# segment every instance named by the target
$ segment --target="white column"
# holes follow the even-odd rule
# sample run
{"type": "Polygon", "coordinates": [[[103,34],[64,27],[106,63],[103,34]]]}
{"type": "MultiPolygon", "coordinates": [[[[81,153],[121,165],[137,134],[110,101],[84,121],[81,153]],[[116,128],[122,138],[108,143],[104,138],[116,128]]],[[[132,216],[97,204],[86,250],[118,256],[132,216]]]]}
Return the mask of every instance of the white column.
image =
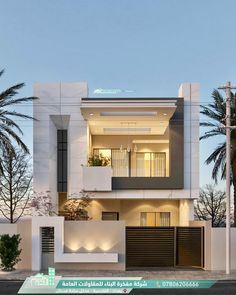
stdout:
{"type": "Polygon", "coordinates": [[[73,83],[61,83],[61,92],[62,102],[61,113],[65,115],[67,114],[70,115],[70,120],[68,128],[68,195],[75,194],[77,196],[83,187],[82,180],[82,166],[87,164],[87,123],[84,119],[82,115],[80,110],[81,102],[81,98],[87,97],[88,94],[87,83],[83,82],[75,82],[73,83]]]}
{"type": "Polygon", "coordinates": [[[193,200],[183,199],[184,200],[179,200],[179,226],[189,226],[189,221],[195,220],[194,219],[194,202],[193,200]]]}
{"type": "Polygon", "coordinates": [[[39,120],[34,122],[34,185],[35,192],[44,192],[49,190],[52,198],[53,203],[57,206],[58,202],[57,185],[57,133],[58,125],[67,123],[68,129],[68,193],[79,193],[82,187],[82,164],[86,164],[87,160],[87,122],[84,121],[80,111],[81,97],[87,97],[88,91],[86,82],[75,82],[71,83],[36,83],[34,86],[34,95],[40,98],[34,102],[34,117],[39,120]]]}
{"type": "Polygon", "coordinates": [[[185,83],[180,86],[179,93],[179,97],[184,97],[184,189],[189,191],[189,198],[199,198],[199,107],[200,87],[198,83],[185,83]]]}

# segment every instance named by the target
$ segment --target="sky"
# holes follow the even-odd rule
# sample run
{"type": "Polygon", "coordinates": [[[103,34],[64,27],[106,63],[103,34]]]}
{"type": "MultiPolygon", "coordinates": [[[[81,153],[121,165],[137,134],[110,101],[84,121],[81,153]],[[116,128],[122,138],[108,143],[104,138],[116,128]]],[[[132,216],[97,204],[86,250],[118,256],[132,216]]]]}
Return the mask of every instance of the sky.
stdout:
{"type": "MultiPolygon", "coordinates": [[[[131,96],[177,96],[179,85],[183,82],[199,82],[201,87],[201,103],[205,104],[211,101],[211,91],[227,81],[236,82],[236,16],[236,0],[128,0],[4,0],[0,0],[0,68],[5,68],[6,72],[0,82],[0,91],[18,82],[25,82],[26,86],[21,92],[21,96],[31,96],[33,92],[33,83],[38,82],[69,81],[77,81],[84,80],[88,82],[91,97],[95,88],[118,88],[136,90],[131,96]]],[[[222,142],[225,138],[216,138],[201,143],[200,150],[200,174],[201,186],[211,182],[211,166],[206,166],[204,161],[218,143],[222,142]]],[[[32,151],[32,122],[18,121],[24,132],[24,139],[32,151]]],[[[15,109],[30,114],[32,110],[31,106],[23,105],[15,109]]],[[[224,183],[219,183],[219,188],[224,189],[224,183]]]]}

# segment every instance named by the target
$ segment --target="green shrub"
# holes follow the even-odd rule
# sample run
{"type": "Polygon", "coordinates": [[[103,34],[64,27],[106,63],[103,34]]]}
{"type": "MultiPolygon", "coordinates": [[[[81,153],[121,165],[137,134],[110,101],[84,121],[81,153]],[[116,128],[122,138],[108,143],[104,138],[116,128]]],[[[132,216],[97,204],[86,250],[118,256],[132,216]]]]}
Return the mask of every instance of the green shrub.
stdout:
{"type": "Polygon", "coordinates": [[[14,270],[14,266],[22,259],[19,258],[21,251],[21,249],[19,249],[19,246],[21,239],[19,234],[10,236],[6,234],[0,236],[0,252],[1,266],[2,270],[6,271],[10,271],[14,270]]]}
{"type": "Polygon", "coordinates": [[[108,166],[110,164],[110,160],[112,160],[108,157],[105,157],[101,154],[97,155],[97,154],[90,156],[88,162],[89,166],[108,166]]]}

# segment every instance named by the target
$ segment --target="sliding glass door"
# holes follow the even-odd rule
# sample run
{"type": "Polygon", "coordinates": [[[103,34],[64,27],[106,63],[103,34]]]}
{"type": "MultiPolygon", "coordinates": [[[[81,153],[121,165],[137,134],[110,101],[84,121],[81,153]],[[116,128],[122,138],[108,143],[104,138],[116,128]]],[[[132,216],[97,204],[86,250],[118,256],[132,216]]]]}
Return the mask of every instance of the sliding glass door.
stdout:
{"type": "Polygon", "coordinates": [[[136,176],[139,177],[165,177],[166,175],[166,155],[165,153],[157,152],[145,152],[143,153],[136,153],[136,176]]]}

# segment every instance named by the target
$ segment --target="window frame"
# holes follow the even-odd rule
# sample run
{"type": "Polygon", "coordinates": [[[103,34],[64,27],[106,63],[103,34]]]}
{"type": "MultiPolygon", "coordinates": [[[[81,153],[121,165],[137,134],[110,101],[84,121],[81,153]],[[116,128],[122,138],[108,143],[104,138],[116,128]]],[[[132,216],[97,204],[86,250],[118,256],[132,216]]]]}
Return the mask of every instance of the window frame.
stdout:
{"type": "Polygon", "coordinates": [[[166,174],[166,169],[167,171],[166,165],[167,167],[166,162],[166,152],[136,152],[136,154],[150,154],[150,158],[149,162],[150,160],[149,176],[137,176],[137,158],[136,161],[136,177],[167,177],[166,174]],[[152,154],[164,154],[165,156],[165,163],[164,176],[153,176],[152,173],[152,165],[153,165],[152,161],[153,163],[152,158],[152,154]]]}
{"type": "Polygon", "coordinates": [[[102,211],[101,220],[106,221],[119,221],[119,212],[117,211],[102,211]],[[103,215],[104,213],[109,214],[116,214],[117,219],[113,219],[109,220],[103,219],[103,215]]]}
{"type": "Polygon", "coordinates": [[[153,211],[155,212],[151,211],[143,211],[141,212],[140,213],[140,226],[143,227],[147,227],[150,225],[142,225],[141,222],[142,218],[141,217],[142,213],[146,213],[146,214],[150,213],[154,214],[155,218],[155,223],[154,227],[170,227],[171,225],[171,212],[169,211],[153,211]],[[169,213],[169,225],[156,225],[157,223],[157,216],[155,215],[159,214],[160,220],[161,222],[161,213],[169,213]]]}

